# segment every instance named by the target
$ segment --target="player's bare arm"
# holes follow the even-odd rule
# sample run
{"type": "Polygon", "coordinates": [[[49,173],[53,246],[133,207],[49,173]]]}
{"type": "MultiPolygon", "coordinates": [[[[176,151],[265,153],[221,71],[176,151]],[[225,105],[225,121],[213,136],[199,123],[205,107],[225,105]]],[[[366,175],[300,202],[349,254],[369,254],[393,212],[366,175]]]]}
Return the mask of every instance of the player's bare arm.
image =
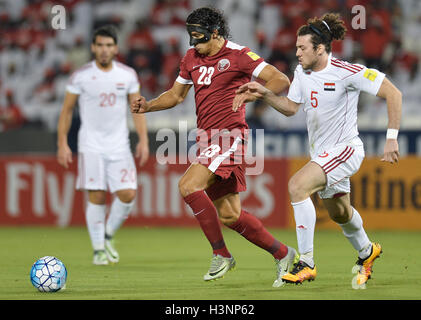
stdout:
{"type": "Polygon", "coordinates": [[[72,152],[68,144],[68,133],[71,125],[73,112],[76,102],[78,98],[78,95],[66,92],[63,104],[62,110],[59,117],[57,132],[57,148],[58,146],[57,155],[57,159],[59,164],[66,168],[68,168],[69,163],[72,163],[72,152]]]}
{"type": "MultiPolygon", "coordinates": [[[[150,153],[146,118],[144,114],[138,114],[132,113],[134,124],[139,140],[136,146],[135,155],[136,158],[139,158],[139,164],[141,168],[147,161],[150,153]]],[[[140,94],[138,91],[137,93],[129,94],[128,96],[130,105],[138,99],[140,98],[140,94]]]]}
{"type": "Polygon", "coordinates": [[[293,116],[298,110],[301,104],[298,104],[284,96],[278,96],[272,91],[255,81],[244,84],[235,93],[240,94],[246,92],[252,95],[258,99],[262,99],[276,110],[286,116],[293,116]]]}
{"type": "Polygon", "coordinates": [[[172,108],[183,101],[192,85],[184,84],[175,81],[171,89],[166,91],[156,98],[148,101],[142,96],[141,96],[130,104],[132,114],[133,113],[143,113],[159,111],[172,108]]]}
{"type": "Polygon", "coordinates": [[[276,95],[280,94],[290,86],[290,82],[287,76],[272,65],[267,65],[260,73],[257,78],[265,82],[265,88],[266,88],[271,91],[276,95]]]}
{"type": "Polygon", "coordinates": [[[400,127],[402,104],[402,95],[399,89],[398,89],[385,77],[382,83],[377,94],[377,96],[385,99],[386,101],[388,113],[388,133],[386,141],[384,148],[384,153],[381,161],[392,163],[398,162],[399,156],[399,148],[397,138],[397,134],[400,127]]]}
{"type": "MultiPolygon", "coordinates": [[[[277,95],[284,91],[284,90],[290,86],[290,82],[287,76],[271,65],[267,65],[260,73],[257,78],[265,82],[264,88],[268,90],[277,95]]],[[[234,97],[232,110],[235,112],[244,103],[255,101],[257,99],[261,97],[252,93],[247,90],[238,90],[235,97],[234,97]]]]}

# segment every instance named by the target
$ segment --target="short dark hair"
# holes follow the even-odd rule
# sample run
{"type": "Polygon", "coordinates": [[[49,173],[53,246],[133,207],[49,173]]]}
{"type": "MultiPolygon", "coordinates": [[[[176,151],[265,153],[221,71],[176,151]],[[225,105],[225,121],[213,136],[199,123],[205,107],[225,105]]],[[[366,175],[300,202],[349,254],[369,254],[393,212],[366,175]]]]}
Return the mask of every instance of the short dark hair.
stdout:
{"type": "Polygon", "coordinates": [[[102,26],[94,30],[92,41],[92,43],[95,43],[96,39],[97,36],[110,37],[113,39],[115,44],[117,44],[117,30],[115,26],[111,25],[104,25],[106,26],[102,26]]]}
{"type": "Polygon", "coordinates": [[[213,7],[203,7],[195,10],[190,13],[186,20],[186,24],[199,24],[207,29],[212,32],[216,29],[221,36],[226,39],[230,36],[229,29],[222,11],[217,9],[213,7]]]}
{"type": "Polygon", "coordinates": [[[319,18],[313,18],[308,20],[306,25],[300,27],[297,32],[297,36],[301,36],[309,34],[312,36],[311,39],[313,45],[314,51],[319,44],[325,44],[326,52],[331,53],[331,44],[333,40],[343,40],[347,30],[343,20],[341,20],[339,14],[332,13],[328,13],[319,18]]]}

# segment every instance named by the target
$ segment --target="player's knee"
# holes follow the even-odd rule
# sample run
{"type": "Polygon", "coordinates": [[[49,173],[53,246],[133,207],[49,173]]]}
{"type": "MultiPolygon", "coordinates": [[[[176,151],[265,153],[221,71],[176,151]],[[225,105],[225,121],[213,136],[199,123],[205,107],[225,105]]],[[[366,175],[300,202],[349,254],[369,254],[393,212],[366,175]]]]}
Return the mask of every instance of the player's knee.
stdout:
{"type": "Polygon", "coordinates": [[[94,204],[101,205],[105,204],[106,200],[106,193],[103,191],[89,191],[88,196],[89,202],[93,203],[94,204]]]}
{"type": "Polygon", "coordinates": [[[293,177],[293,178],[290,179],[288,183],[288,190],[291,202],[298,202],[303,200],[306,198],[307,198],[304,194],[303,189],[299,182],[293,177]]]}
{"type": "Polygon", "coordinates": [[[122,190],[117,193],[117,195],[120,201],[124,203],[128,203],[132,202],[135,198],[136,194],[136,190],[132,189],[128,189],[126,190],[122,190]]]}
{"type": "Polygon", "coordinates": [[[227,226],[229,226],[236,222],[239,219],[240,215],[241,212],[238,212],[231,207],[222,207],[224,208],[219,208],[218,211],[219,218],[222,223],[227,226]]]}
{"type": "Polygon", "coordinates": [[[181,179],[178,184],[179,191],[182,197],[184,198],[193,193],[197,191],[201,191],[195,184],[190,181],[186,179],[181,179]]]}

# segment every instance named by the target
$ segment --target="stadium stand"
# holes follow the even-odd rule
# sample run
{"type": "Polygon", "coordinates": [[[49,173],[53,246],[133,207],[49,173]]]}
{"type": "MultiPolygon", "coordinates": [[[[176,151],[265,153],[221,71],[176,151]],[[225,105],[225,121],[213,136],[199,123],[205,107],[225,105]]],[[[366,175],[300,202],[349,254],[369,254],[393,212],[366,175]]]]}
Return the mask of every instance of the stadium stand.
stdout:
{"type": "MultiPolygon", "coordinates": [[[[90,59],[89,48],[92,30],[101,24],[112,23],[118,27],[120,52],[118,59],[134,68],[138,72],[142,87],[142,94],[151,99],[171,85],[178,73],[178,63],[188,47],[188,38],[183,24],[189,11],[200,6],[213,5],[222,9],[228,18],[233,41],[248,46],[291,77],[296,66],[295,51],[295,31],[309,18],[330,11],[339,12],[347,24],[348,32],[346,40],[333,46],[334,55],[343,59],[361,63],[385,71],[404,94],[402,129],[418,129],[421,122],[418,106],[421,99],[419,63],[421,55],[421,44],[417,39],[421,30],[421,2],[417,0],[358,1],[352,0],[220,0],[214,1],[192,0],[104,0],[100,1],[68,0],[45,1],[41,0],[2,0],[0,7],[0,131],[27,126],[34,126],[54,132],[64,93],[64,88],[70,74],[90,59]],[[62,4],[66,9],[66,30],[55,30],[51,27],[52,5],[62,4]],[[367,23],[366,29],[353,29],[351,24],[353,18],[352,7],[358,3],[366,8],[367,23]]],[[[247,108],[247,114],[258,126],[273,129],[304,129],[303,112],[288,120],[260,103],[247,108]]],[[[158,113],[148,115],[149,129],[156,130],[163,127],[178,128],[175,118],[186,120],[190,128],[195,127],[195,114],[193,96],[192,91],[183,104],[162,114],[158,113]]],[[[362,95],[359,118],[361,128],[384,129],[387,114],[384,103],[374,97],[362,95]]]]}

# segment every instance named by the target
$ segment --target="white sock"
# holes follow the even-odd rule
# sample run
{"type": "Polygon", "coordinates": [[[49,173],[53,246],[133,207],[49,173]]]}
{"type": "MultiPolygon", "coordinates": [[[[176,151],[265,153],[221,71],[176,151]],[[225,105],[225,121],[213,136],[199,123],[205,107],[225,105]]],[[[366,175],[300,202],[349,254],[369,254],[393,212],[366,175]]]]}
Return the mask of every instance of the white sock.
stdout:
{"type": "Polygon", "coordinates": [[[105,230],[106,235],[112,237],[121,226],[128,217],[133,206],[135,201],[129,203],[125,203],[119,200],[120,199],[116,196],[111,206],[110,213],[108,219],[106,223],[105,230]]]}
{"type": "Polygon", "coordinates": [[[94,204],[88,201],[86,211],[86,219],[88,230],[90,237],[93,249],[96,250],[104,250],[105,221],[105,215],[106,205],[100,205],[94,204]]]}
{"type": "Polygon", "coordinates": [[[314,268],[314,264],[313,251],[311,251],[300,255],[300,261],[304,262],[309,266],[312,268],[314,268]]]}
{"type": "Polygon", "coordinates": [[[351,218],[348,222],[339,225],[342,229],[345,236],[356,250],[359,252],[359,258],[366,258],[371,252],[371,243],[363,227],[363,222],[361,217],[357,211],[353,207],[353,214],[351,218]]]}
{"type": "Polygon", "coordinates": [[[294,211],[294,215],[296,226],[296,230],[298,246],[298,249],[301,256],[300,259],[311,267],[314,267],[313,251],[314,235],[315,226],[316,220],[316,211],[313,203],[310,198],[308,198],[300,202],[295,203],[291,203],[293,207],[294,211]]]}

